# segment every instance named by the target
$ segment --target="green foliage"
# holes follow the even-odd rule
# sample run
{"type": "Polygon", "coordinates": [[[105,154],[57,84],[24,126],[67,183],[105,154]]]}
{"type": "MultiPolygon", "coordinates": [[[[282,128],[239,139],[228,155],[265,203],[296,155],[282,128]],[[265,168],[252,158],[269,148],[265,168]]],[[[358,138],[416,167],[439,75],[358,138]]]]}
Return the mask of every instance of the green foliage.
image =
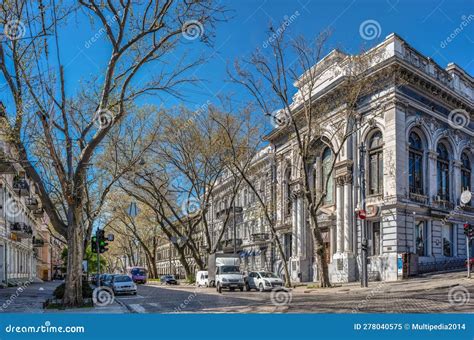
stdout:
{"type": "Polygon", "coordinates": [[[187,277],[185,282],[190,284],[194,284],[196,281],[195,275],[194,274],[190,274],[189,277],[187,277]]]}
{"type": "MultiPolygon", "coordinates": [[[[86,249],[86,254],[85,252],[84,260],[88,260],[88,269],[89,273],[96,273],[98,272],[97,263],[97,254],[92,252],[91,246],[89,245],[86,249]]],[[[68,250],[66,246],[62,251],[61,258],[64,264],[64,266],[67,270],[67,262],[68,250]]],[[[102,269],[106,267],[106,261],[103,255],[100,258],[100,265],[102,269]]]]}

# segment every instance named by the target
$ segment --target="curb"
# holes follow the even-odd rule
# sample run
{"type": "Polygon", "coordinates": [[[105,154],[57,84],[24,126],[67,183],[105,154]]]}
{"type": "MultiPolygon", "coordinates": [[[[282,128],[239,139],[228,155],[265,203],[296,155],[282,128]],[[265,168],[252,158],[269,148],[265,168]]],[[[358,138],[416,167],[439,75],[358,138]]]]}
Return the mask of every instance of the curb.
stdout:
{"type": "Polygon", "coordinates": [[[125,309],[129,311],[131,313],[137,313],[137,312],[127,305],[121,301],[117,299],[113,300],[116,301],[121,307],[125,307],[125,309]]]}

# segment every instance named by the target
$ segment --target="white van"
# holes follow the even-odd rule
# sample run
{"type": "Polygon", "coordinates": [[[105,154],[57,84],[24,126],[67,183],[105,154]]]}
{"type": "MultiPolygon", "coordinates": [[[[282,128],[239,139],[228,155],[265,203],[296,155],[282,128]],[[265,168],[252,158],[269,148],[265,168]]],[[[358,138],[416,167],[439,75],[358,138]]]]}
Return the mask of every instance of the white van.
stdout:
{"type": "Polygon", "coordinates": [[[196,275],[196,286],[198,287],[205,286],[203,287],[207,287],[209,286],[208,277],[208,271],[198,271],[196,275]]]}

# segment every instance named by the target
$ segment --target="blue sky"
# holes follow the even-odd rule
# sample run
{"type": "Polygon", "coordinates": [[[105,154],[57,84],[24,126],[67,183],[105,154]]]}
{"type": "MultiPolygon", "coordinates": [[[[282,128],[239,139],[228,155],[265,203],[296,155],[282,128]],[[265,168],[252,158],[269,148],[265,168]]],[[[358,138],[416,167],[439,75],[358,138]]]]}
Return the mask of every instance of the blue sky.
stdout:
{"type": "MultiPolygon", "coordinates": [[[[236,100],[244,99],[248,96],[243,89],[227,82],[226,66],[235,59],[247,56],[257,48],[262,46],[268,37],[267,30],[270,22],[281,22],[285,16],[297,15],[286,32],[292,36],[303,34],[310,39],[323,29],[330,27],[333,33],[327,49],[339,47],[353,54],[361,49],[375,45],[394,31],[422,53],[431,57],[443,67],[449,62],[454,61],[472,75],[474,70],[474,1],[462,0],[329,0],[224,0],[222,1],[232,12],[230,21],[217,24],[214,45],[211,49],[196,41],[186,42],[186,46],[197,52],[206,53],[209,62],[194,71],[196,76],[206,80],[194,88],[187,88],[187,105],[192,108],[200,106],[207,102],[217,102],[216,95],[231,92],[236,100]],[[364,40],[359,31],[361,24],[368,20],[376,21],[381,29],[373,40],[364,40]],[[450,43],[442,44],[467,18],[468,23],[450,43]]],[[[65,65],[69,91],[73,91],[81,78],[85,79],[99,72],[106,62],[110,48],[104,35],[89,48],[85,47],[86,43],[97,30],[88,28],[90,23],[72,19],[68,28],[60,32],[60,39],[62,46],[62,60],[65,65]]],[[[176,99],[164,97],[158,98],[147,98],[141,101],[169,106],[179,103],[176,99]]]]}

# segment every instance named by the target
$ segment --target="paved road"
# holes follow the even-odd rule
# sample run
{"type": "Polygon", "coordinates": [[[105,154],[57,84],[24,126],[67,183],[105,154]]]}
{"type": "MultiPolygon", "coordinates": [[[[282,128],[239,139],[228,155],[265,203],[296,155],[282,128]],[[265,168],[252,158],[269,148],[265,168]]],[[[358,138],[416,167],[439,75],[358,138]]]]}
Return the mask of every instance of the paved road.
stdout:
{"type": "Polygon", "coordinates": [[[122,303],[126,305],[131,312],[140,313],[295,313],[453,313],[474,312],[474,279],[469,280],[464,278],[461,273],[453,273],[407,281],[392,283],[383,283],[377,282],[371,283],[370,287],[363,289],[356,285],[327,289],[311,290],[300,288],[295,289],[287,293],[283,292],[276,293],[244,292],[224,292],[220,294],[210,288],[196,288],[189,286],[181,286],[177,287],[144,285],[139,286],[137,296],[121,296],[116,298],[122,303]]]}

